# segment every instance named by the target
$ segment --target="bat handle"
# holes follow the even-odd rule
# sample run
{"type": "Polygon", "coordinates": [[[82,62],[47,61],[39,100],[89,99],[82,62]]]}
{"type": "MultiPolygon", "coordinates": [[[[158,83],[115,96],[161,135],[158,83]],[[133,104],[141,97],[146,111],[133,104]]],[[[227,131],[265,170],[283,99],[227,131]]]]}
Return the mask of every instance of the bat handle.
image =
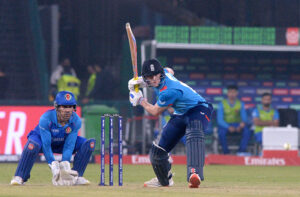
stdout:
{"type": "Polygon", "coordinates": [[[138,92],[139,90],[139,85],[134,85],[135,92],[138,92]]]}

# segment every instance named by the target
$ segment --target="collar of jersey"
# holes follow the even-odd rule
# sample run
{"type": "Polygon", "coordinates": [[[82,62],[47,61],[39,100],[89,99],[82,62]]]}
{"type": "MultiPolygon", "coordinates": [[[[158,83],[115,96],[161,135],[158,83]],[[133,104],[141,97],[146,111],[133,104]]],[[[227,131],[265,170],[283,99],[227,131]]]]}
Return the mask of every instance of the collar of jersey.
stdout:
{"type": "Polygon", "coordinates": [[[269,111],[268,109],[267,111],[263,109],[263,106],[260,106],[260,110],[267,112],[270,112],[272,110],[272,106],[270,105],[269,111]]]}
{"type": "Polygon", "coordinates": [[[228,98],[227,97],[227,102],[230,107],[234,107],[236,104],[238,100],[238,97],[235,101],[234,104],[231,104],[228,98]]]}
{"type": "Polygon", "coordinates": [[[166,82],[166,75],[162,80],[158,87],[154,87],[158,90],[159,90],[165,86],[166,82]]]}

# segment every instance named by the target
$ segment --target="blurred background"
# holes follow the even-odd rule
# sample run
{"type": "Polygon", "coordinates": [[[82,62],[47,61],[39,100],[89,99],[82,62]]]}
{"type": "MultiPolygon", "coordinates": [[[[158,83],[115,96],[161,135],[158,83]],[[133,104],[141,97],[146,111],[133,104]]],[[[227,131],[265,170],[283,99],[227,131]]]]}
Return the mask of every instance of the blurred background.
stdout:
{"type": "MultiPolygon", "coordinates": [[[[247,125],[252,128],[251,114],[254,107],[261,104],[261,95],[266,92],[272,93],[272,106],[277,109],[292,109],[296,114],[286,120],[285,116],[280,116],[280,126],[291,125],[298,128],[298,112],[300,108],[300,58],[299,54],[300,0],[283,1],[277,0],[209,0],[80,0],[0,0],[0,150],[0,154],[19,154],[26,141],[26,135],[38,122],[39,116],[53,105],[53,100],[57,91],[66,90],[72,91],[76,95],[79,107],[78,111],[84,123],[80,134],[89,138],[94,137],[100,141],[100,116],[107,113],[123,115],[125,154],[147,154],[152,141],[158,138],[162,127],[169,115],[154,117],[147,114],[139,107],[132,107],[128,100],[127,81],[133,77],[130,53],[125,27],[126,21],[130,23],[137,41],[139,74],[142,60],[157,57],[163,65],[173,68],[176,77],[189,85],[217,108],[219,102],[226,98],[226,85],[234,84],[239,87],[239,99],[244,102],[248,114],[247,125]]],[[[217,131],[216,114],[215,112],[207,133],[206,144],[208,152],[220,153],[217,131]]],[[[184,142],[175,147],[174,154],[184,153],[184,142]]],[[[248,152],[255,155],[255,141],[250,139],[248,152]]],[[[147,97],[155,103],[155,96],[152,91],[147,91],[147,97]]],[[[235,149],[237,139],[233,139],[233,145],[229,148],[235,149]]]]}

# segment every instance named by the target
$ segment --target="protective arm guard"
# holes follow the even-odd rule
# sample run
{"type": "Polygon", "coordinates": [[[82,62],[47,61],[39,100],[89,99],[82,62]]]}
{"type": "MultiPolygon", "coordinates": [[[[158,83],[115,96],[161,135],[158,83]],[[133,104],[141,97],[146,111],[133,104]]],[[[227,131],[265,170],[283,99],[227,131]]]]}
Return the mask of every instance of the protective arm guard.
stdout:
{"type": "Polygon", "coordinates": [[[157,177],[157,178],[162,186],[168,186],[169,184],[169,179],[173,176],[171,175],[173,174],[169,173],[171,169],[171,164],[169,161],[169,154],[161,147],[160,147],[154,143],[153,142],[150,152],[150,160],[154,171],[157,177]]]}

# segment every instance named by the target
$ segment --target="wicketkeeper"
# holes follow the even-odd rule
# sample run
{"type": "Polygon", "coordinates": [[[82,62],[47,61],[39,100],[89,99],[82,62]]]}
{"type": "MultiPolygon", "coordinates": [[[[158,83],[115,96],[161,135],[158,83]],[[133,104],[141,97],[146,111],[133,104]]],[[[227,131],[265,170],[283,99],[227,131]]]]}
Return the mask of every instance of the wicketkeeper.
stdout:
{"type": "Polygon", "coordinates": [[[78,136],[78,132],[81,126],[81,118],[75,113],[77,104],[73,93],[66,91],[62,91],[57,94],[54,104],[55,109],[49,110],[40,117],[39,123],[34,130],[33,130],[27,135],[28,140],[25,146],[16,170],[15,175],[11,181],[11,185],[23,185],[30,177],[30,172],[39,153],[43,153],[47,161],[52,173],[52,181],[53,185],[85,185],[91,183],[83,177],[83,175],[89,161],[91,155],[95,148],[95,139],[90,139],[88,140],[82,137],[78,136]],[[62,161],[60,162],[55,160],[53,153],[58,153],[62,154],[62,161]],[[77,153],[74,158],[73,168],[70,167],[70,160],[73,153],[77,153]]]}
{"type": "Polygon", "coordinates": [[[171,186],[174,184],[171,171],[171,164],[169,161],[169,153],[183,136],[186,135],[187,167],[187,179],[190,188],[198,188],[200,184],[204,179],[203,171],[205,156],[205,151],[204,132],[210,119],[213,108],[211,104],[206,102],[206,100],[190,87],[178,80],[173,75],[172,70],[168,68],[164,69],[156,59],[151,59],[144,62],[142,68],[142,77],[140,77],[136,80],[132,79],[127,83],[130,91],[130,101],[133,106],[141,105],[146,111],[155,116],[159,115],[165,110],[169,108],[173,108],[174,112],[166,126],[164,128],[158,144],[153,143],[150,152],[150,158],[156,177],[144,183],[144,187],[152,187],[171,186]],[[153,87],[158,97],[157,101],[155,105],[150,104],[143,96],[142,91],[136,92],[134,90],[134,85],[138,84],[140,88],[149,87],[153,87]]]}

